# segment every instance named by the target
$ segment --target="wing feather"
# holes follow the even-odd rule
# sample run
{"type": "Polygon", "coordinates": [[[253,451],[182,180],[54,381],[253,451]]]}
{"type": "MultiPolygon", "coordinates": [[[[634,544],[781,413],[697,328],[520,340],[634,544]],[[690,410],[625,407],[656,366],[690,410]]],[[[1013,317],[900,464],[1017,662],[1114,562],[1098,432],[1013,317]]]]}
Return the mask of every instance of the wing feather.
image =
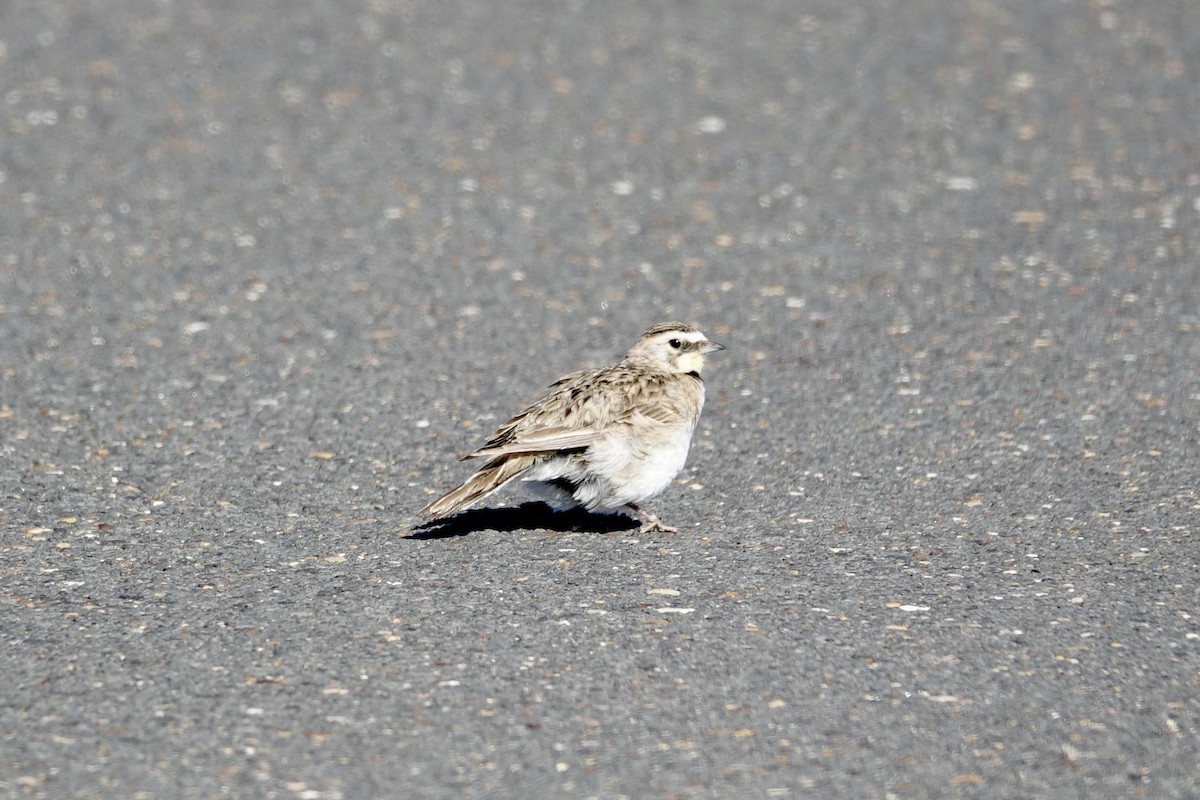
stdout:
{"type": "Polygon", "coordinates": [[[492,457],[502,455],[533,454],[586,448],[596,440],[599,431],[590,428],[580,429],[557,428],[538,431],[533,431],[528,434],[501,445],[482,448],[472,453],[469,457],[492,457]]]}
{"type": "Polygon", "coordinates": [[[663,394],[668,376],[647,375],[645,371],[632,369],[626,364],[618,364],[596,370],[586,370],[568,374],[552,384],[550,393],[501,425],[483,447],[463,458],[488,457],[512,454],[547,454],[589,447],[608,426],[628,423],[637,407],[643,415],[646,408],[655,408],[654,398],[663,394]]]}

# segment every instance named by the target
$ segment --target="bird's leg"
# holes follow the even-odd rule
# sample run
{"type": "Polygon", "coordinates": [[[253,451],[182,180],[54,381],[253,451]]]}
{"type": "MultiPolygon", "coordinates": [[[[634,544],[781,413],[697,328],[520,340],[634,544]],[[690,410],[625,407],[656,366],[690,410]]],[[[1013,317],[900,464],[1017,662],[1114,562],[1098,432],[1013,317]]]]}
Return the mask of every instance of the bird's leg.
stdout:
{"type": "Polygon", "coordinates": [[[678,531],[677,527],[669,526],[661,522],[656,515],[631,502],[627,504],[627,508],[631,509],[636,516],[643,523],[639,529],[639,533],[643,534],[651,532],[668,532],[673,533],[678,531]]]}

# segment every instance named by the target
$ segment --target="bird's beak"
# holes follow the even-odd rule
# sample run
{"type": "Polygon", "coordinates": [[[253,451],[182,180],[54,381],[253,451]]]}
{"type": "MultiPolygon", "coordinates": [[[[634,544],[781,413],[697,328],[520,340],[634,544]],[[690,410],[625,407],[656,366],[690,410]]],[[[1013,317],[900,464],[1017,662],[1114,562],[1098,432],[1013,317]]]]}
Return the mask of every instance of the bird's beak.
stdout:
{"type": "Polygon", "coordinates": [[[726,349],[724,345],[710,341],[706,341],[702,344],[699,352],[702,354],[707,354],[726,349]]]}

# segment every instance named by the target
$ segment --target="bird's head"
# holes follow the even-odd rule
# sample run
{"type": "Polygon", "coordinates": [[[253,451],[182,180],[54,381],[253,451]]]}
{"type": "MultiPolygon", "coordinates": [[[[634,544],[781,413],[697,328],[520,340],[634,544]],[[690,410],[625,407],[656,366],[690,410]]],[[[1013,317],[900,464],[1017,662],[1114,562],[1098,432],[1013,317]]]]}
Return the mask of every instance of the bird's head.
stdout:
{"type": "Polygon", "coordinates": [[[709,341],[703,333],[696,328],[678,323],[664,323],[652,327],[643,333],[626,356],[627,361],[646,361],[658,368],[674,374],[691,374],[698,378],[701,376],[705,354],[725,349],[723,345],[709,341]]]}

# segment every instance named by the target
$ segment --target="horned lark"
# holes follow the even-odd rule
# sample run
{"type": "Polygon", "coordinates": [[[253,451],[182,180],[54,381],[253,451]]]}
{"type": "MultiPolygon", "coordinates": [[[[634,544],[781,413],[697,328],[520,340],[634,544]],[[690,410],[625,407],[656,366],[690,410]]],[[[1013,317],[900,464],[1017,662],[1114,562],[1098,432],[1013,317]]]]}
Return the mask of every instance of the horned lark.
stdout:
{"type": "Polygon", "coordinates": [[[619,364],[568,374],[552,384],[550,393],[500,426],[485,445],[463,459],[486,458],[483,466],[460,486],[426,506],[420,513],[436,520],[465,509],[518,477],[559,510],[579,506],[591,511],[631,510],[643,523],[641,531],[675,531],[638,504],[662,492],[683,467],[706,394],[701,374],[705,355],[725,348],[691,326],[666,322],[645,331],[619,364]]]}

